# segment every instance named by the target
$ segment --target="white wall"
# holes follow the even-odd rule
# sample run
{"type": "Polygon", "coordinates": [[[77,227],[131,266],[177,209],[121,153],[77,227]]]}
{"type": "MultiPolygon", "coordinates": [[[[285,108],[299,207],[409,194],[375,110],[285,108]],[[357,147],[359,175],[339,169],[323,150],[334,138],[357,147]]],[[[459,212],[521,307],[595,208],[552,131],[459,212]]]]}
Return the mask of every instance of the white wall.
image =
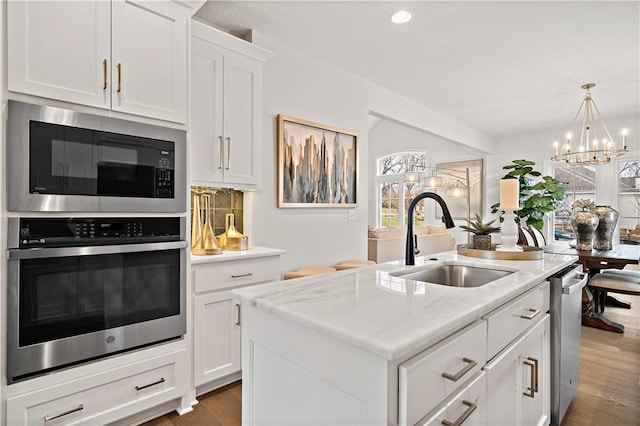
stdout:
{"type": "Polygon", "coordinates": [[[384,116],[407,122],[417,128],[432,129],[434,133],[446,138],[491,147],[493,142],[486,136],[371,83],[266,37],[254,31],[251,40],[256,44],[275,53],[265,64],[263,79],[263,147],[262,182],[260,190],[249,195],[252,208],[252,244],[280,248],[288,251],[282,258],[282,271],[294,270],[303,265],[331,265],[346,259],[366,259],[366,235],[368,202],[371,192],[369,186],[369,165],[368,116],[371,111],[378,111],[384,116]],[[359,132],[359,177],[357,219],[349,222],[347,209],[325,208],[282,209],[277,207],[277,165],[276,117],[279,113],[359,132]]]}

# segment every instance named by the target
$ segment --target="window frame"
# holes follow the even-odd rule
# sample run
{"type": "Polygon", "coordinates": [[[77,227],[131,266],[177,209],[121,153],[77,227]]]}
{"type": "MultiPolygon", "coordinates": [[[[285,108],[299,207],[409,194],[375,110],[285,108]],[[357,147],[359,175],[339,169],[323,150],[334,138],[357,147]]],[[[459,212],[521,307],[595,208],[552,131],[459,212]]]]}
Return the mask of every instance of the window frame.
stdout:
{"type": "Polygon", "coordinates": [[[407,187],[406,182],[404,182],[404,173],[408,171],[412,171],[424,173],[429,166],[427,162],[428,160],[428,151],[419,149],[415,150],[408,149],[404,149],[399,151],[388,152],[380,155],[374,159],[374,165],[376,173],[374,178],[375,200],[375,227],[388,227],[388,225],[382,225],[382,218],[381,205],[382,201],[381,192],[381,185],[387,183],[397,183],[400,189],[398,192],[398,221],[397,226],[405,226],[407,187]],[[407,170],[399,173],[389,174],[379,174],[380,170],[379,164],[381,160],[388,157],[402,155],[404,154],[415,154],[423,156],[422,165],[412,170],[407,170]]]}

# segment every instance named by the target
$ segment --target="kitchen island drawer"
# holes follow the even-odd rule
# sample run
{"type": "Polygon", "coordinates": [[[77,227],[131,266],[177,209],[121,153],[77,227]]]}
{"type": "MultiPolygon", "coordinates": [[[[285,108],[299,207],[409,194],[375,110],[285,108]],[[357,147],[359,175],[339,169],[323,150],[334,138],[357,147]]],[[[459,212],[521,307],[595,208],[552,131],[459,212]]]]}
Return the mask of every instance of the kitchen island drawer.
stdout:
{"type": "Polygon", "coordinates": [[[399,366],[399,424],[404,425],[416,423],[457,389],[476,374],[485,365],[487,358],[487,327],[486,322],[482,321],[466,328],[433,347],[415,356],[399,366]]]}
{"type": "Polygon", "coordinates": [[[416,424],[423,426],[460,425],[470,426],[477,425],[487,425],[487,410],[486,379],[486,372],[481,372],[470,382],[456,392],[431,413],[416,424]]]}
{"type": "Polygon", "coordinates": [[[490,313],[484,317],[488,324],[488,359],[492,358],[522,333],[535,324],[542,318],[549,309],[549,281],[544,281],[543,283],[504,306],[490,313]]]}
{"type": "Polygon", "coordinates": [[[7,425],[47,425],[106,424],[136,413],[173,399],[182,397],[186,390],[184,379],[185,359],[186,355],[185,350],[159,356],[123,367],[106,371],[80,379],[41,389],[7,399],[7,425]]]}
{"type": "Polygon", "coordinates": [[[210,263],[193,265],[194,277],[194,287],[196,293],[221,290],[235,287],[280,280],[280,255],[246,259],[241,259],[210,263]]]}

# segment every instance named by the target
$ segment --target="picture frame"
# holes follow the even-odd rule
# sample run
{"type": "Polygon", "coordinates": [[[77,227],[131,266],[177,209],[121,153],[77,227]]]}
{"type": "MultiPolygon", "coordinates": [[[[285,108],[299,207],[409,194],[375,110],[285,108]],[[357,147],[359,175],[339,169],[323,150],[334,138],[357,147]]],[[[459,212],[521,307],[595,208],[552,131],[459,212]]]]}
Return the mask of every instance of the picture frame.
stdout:
{"type": "MultiPolygon", "coordinates": [[[[467,192],[467,197],[452,197],[445,193],[444,198],[451,214],[454,219],[468,219],[478,213],[482,216],[483,208],[483,159],[471,160],[436,164],[435,169],[436,175],[442,177],[443,187],[447,188],[456,187],[466,188],[467,192]]],[[[442,212],[439,206],[436,210],[436,217],[442,218],[442,212]]]]}
{"type": "Polygon", "coordinates": [[[358,136],[356,132],[280,114],[277,116],[278,146],[278,208],[353,208],[357,206],[358,198],[358,136]]]}

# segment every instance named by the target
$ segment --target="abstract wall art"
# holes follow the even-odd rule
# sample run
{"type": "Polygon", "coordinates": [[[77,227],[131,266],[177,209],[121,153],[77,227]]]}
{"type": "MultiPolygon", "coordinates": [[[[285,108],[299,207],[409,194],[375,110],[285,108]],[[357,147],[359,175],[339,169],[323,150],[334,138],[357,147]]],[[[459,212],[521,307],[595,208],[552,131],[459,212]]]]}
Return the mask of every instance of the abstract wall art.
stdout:
{"type": "Polygon", "coordinates": [[[339,207],[352,208],[357,206],[358,168],[358,136],[355,132],[278,114],[278,207],[284,208],[317,207],[339,207]]]}

